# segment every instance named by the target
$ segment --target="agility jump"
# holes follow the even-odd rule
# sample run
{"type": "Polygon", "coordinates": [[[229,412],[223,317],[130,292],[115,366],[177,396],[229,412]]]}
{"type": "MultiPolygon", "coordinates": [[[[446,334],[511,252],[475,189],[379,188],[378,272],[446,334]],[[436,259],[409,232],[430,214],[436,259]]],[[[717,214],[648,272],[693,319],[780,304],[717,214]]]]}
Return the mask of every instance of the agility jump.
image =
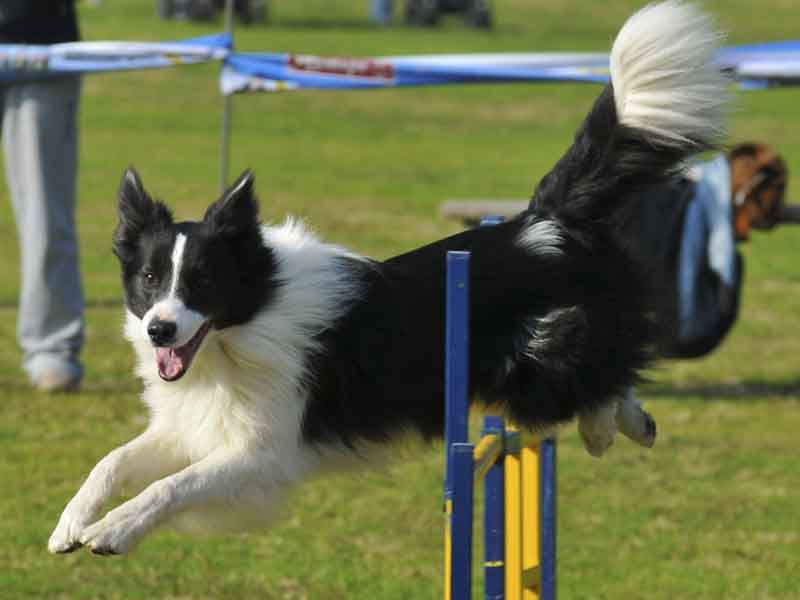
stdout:
{"type": "Polygon", "coordinates": [[[446,463],[444,506],[445,512],[445,561],[444,578],[445,600],[471,599],[472,571],[473,487],[484,481],[484,587],[486,600],[554,600],[556,596],[556,448],[554,440],[548,439],[525,446],[519,430],[496,416],[485,416],[482,434],[476,445],[468,442],[469,412],[469,252],[452,252],[447,253],[445,435],[446,463]]]}

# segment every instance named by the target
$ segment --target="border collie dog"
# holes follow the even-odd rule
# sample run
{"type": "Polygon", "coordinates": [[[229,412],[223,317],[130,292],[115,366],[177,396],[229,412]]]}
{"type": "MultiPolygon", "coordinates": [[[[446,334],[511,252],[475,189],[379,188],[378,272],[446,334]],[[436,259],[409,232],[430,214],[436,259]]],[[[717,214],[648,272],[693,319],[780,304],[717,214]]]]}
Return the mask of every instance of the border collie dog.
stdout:
{"type": "Polygon", "coordinates": [[[615,240],[612,218],[639,189],[669,175],[686,157],[713,146],[721,137],[727,83],[713,63],[720,36],[706,16],[680,1],[647,6],[627,21],[611,51],[611,81],[596,101],[567,152],[539,184],[532,209],[503,224],[464,232],[379,263],[320,240],[292,219],[279,226],[261,226],[250,172],[244,174],[195,222],[175,222],[167,206],[150,198],[133,169],[123,175],[119,193],[119,222],[112,245],[121,265],[127,312],[125,333],[135,349],[151,421],[143,434],[102,458],[64,511],[49,541],[49,551],[63,554],[84,545],[99,554],[125,553],[154,528],[166,524],[193,531],[240,530],[264,525],[291,486],[350,457],[363,457],[374,446],[403,431],[416,431],[430,438],[443,430],[445,253],[449,250],[471,250],[471,387],[480,401],[498,408],[521,425],[540,430],[577,418],[589,451],[600,454],[618,428],[644,445],[653,444],[654,424],[639,407],[621,400],[649,359],[654,330],[645,281],[634,258],[615,240]],[[124,492],[134,496],[103,516],[103,508],[110,498],[124,492]]]}

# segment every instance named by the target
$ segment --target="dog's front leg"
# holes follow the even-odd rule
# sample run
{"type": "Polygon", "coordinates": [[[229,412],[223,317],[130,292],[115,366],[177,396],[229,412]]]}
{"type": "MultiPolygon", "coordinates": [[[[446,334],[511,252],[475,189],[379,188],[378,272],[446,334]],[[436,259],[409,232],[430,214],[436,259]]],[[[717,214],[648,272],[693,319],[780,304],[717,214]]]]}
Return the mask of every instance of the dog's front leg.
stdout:
{"type": "Polygon", "coordinates": [[[93,468],[85,482],[63,511],[58,523],[49,540],[48,548],[51,553],[68,553],[81,546],[80,538],[85,528],[96,520],[109,498],[120,493],[123,487],[141,488],[162,477],[181,468],[173,453],[169,451],[168,442],[162,435],[152,430],[147,430],[135,439],[109,453],[93,468]]]}
{"type": "Polygon", "coordinates": [[[222,449],[176,473],[153,483],[138,495],[108,513],[104,518],[85,529],[79,541],[97,554],[125,554],[147,533],[181,511],[208,505],[223,505],[227,502],[231,502],[231,510],[236,510],[235,500],[248,488],[267,482],[269,489],[264,492],[264,501],[273,500],[280,488],[280,472],[274,460],[264,453],[243,454],[241,450],[235,451],[222,449]]]}

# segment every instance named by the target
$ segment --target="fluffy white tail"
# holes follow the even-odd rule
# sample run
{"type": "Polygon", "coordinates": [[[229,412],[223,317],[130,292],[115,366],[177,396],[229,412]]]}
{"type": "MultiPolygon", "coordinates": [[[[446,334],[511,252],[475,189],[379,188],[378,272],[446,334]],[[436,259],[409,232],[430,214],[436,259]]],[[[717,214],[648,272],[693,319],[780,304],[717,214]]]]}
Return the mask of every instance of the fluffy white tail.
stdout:
{"type": "Polygon", "coordinates": [[[719,141],[724,133],[725,107],[729,98],[728,89],[729,82],[715,63],[715,56],[723,36],[716,28],[711,17],[698,11],[695,6],[676,0],[648,5],[632,16],[621,29],[613,45],[610,58],[611,76],[618,119],[623,124],[646,132],[651,141],[665,145],[683,145],[691,143],[703,146],[719,141]]]}
{"type": "Polygon", "coordinates": [[[605,218],[634,199],[634,192],[672,175],[681,163],[696,153],[716,147],[724,134],[725,108],[729,99],[728,81],[714,62],[722,36],[709,18],[691,5],[678,0],[670,1],[649,5],[632,16],[621,29],[611,51],[611,83],[598,98],[577,133],[572,145],[551,172],[542,179],[530,205],[541,212],[590,221],[605,218]]]}

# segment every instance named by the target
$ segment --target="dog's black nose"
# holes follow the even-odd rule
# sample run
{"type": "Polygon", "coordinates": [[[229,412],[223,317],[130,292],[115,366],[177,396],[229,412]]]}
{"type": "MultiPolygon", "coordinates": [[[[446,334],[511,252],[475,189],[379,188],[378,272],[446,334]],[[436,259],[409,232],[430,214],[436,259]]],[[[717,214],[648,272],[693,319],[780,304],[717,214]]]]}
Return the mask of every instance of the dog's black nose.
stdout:
{"type": "Polygon", "coordinates": [[[165,346],[174,341],[177,330],[177,323],[170,321],[165,321],[157,318],[152,320],[147,329],[148,335],[150,336],[152,343],[156,346],[165,346]]]}

